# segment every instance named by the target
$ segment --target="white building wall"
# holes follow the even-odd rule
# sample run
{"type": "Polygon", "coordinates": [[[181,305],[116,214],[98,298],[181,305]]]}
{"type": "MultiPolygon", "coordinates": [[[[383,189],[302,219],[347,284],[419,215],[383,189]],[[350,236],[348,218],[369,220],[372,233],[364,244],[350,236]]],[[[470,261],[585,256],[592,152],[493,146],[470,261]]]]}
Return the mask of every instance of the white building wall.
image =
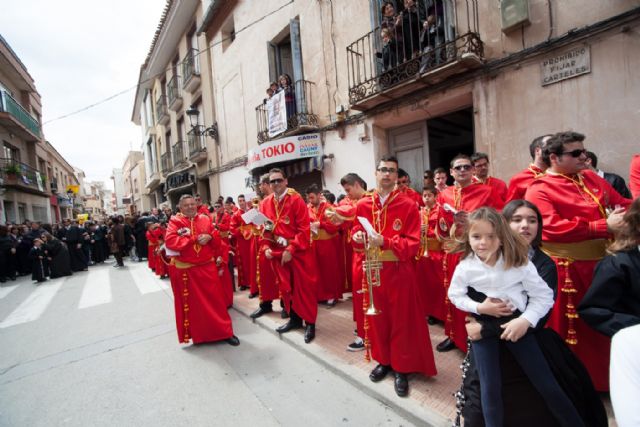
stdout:
{"type": "MultiPolygon", "coordinates": [[[[222,193],[221,195],[225,197],[231,196],[236,200],[238,194],[246,194],[254,190],[246,187],[245,182],[246,178],[250,177],[247,167],[241,166],[220,174],[220,186],[222,193]]],[[[214,200],[219,196],[216,194],[212,194],[212,200],[214,200]]]]}

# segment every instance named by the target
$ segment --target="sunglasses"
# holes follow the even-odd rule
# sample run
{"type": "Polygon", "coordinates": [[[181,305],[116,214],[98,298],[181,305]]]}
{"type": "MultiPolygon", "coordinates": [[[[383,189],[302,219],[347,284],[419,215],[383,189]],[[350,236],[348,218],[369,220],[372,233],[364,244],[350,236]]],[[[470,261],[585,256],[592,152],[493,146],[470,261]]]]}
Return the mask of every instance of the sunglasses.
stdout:
{"type": "Polygon", "coordinates": [[[462,165],[454,166],[453,169],[457,171],[467,171],[472,169],[472,165],[468,164],[466,164],[462,165]]]}
{"type": "Polygon", "coordinates": [[[382,167],[378,167],[377,170],[379,172],[385,174],[383,173],[387,173],[392,174],[397,172],[397,169],[395,168],[382,167]]]}
{"type": "Polygon", "coordinates": [[[285,180],[281,178],[276,178],[278,179],[272,179],[268,182],[271,184],[278,184],[283,182],[285,180]]]}
{"type": "Polygon", "coordinates": [[[585,149],[575,149],[575,150],[559,153],[562,155],[569,155],[574,158],[577,158],[581,156],[582,155],[586,154],[587,150],[585,149]]]}

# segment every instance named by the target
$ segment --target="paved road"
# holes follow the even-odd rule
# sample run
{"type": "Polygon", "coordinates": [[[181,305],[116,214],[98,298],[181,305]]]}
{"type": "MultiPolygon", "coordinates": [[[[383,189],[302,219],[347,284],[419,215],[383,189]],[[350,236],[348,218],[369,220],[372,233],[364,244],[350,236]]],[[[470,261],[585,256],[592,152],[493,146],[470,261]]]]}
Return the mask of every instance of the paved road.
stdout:
{"type": "Polygon", "coordinates": [[[243,426],[341,426],[412,425],[386,406],[361,392],[355,387],[232,310],[235,331],[243,343],[237,348],[223,343],[194,346],[178,344],[174,326],[172,297],[168,281],[162,281],[152,276],[144,263],[130,264],[124,269],[113,269],[110,264],[91,267],[89,271],[35,285],[27,278],[4,284],[0,292],[0,426],[243,426]]]}

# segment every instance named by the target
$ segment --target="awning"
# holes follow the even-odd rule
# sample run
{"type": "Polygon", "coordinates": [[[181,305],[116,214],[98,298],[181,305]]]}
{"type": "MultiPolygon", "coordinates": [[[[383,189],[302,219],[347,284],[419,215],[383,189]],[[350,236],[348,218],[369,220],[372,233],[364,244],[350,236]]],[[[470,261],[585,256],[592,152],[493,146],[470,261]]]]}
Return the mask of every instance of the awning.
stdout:
{"type": "Polygon", "coordinates": [[[247,167],[250,171],[260,167],[299,159],[321,158],[323,154],[323,148],[319,132],[308,134],[298,135],[272,140],[248,151],[247,167]]]}

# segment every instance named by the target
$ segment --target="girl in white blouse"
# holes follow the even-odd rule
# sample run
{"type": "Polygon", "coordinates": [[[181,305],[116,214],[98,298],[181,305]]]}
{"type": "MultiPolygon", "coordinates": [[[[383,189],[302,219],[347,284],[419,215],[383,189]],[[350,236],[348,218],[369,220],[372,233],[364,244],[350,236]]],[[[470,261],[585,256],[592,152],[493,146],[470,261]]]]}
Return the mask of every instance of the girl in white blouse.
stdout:
{"type": "Polygon", "coordinates": [[[448,293],[449,300],[458,308],[482,319],[483,323],[498,322],[502,331],[502,335],[485,337],[472,342],[472,355],[479,374],[483,413],[487,427],[502,427],[503,416],[498,339],[507,340],[507,346],[542,397],[560,424],[564,426],[585,426],[572,403],[556,381],[534,337],[527,333],[553,306],[553,293],[540,277],[528,257],[528,244],[512,230],[501,214],[491,208],[481,208],[470,214],[467,228],[459,247],[464,253],[463,258],[455,270],[448,293]],[[480,304],[469,297],[469,293],[483,294],[484,300],[480,304]]]}

